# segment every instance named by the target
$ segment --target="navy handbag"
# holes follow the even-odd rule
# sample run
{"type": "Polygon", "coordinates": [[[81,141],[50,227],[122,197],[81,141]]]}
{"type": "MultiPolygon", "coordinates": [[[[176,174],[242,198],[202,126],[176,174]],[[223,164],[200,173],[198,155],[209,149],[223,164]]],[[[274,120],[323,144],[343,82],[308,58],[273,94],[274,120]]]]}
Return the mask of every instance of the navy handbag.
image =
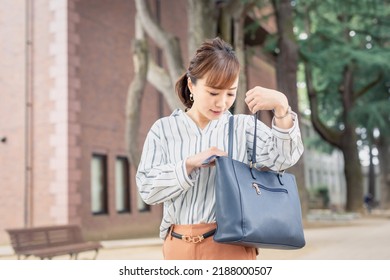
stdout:
{"type": "Polygon", "coordinates": [[[232,159],[233,143],[233,128],[234,116],[229,117],[229,134],[228,157],[217,157],[215,161],[216,165],[216,215],[217,229],[213,238],[216,242],[260,248],[289,249],[298,249],[305,246],[300,200],[294,175],[285,172],[263,171],[254,168],[256,161],[256,131],[257,115],[255,114],[255,125],[252,162],[248,164],[232,159]]]}

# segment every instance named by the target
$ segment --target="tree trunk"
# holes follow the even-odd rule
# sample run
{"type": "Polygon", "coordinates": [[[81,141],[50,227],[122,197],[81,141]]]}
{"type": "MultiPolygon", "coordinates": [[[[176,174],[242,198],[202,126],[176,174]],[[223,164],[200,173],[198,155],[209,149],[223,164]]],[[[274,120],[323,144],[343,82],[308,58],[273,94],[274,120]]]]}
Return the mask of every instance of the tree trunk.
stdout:
{"type": "Polygon", "coordinates": [[[246,58],[244,38],[244,22],[245,18],[244,7],[235,12],[233,17],[234,23],[234,46],[237,57],[240,64],[241,70],[239,76],[239,82],[236,100],[234,108],[234,114],[243,114],[247,111],[247,106],[244,100],[246,96],[247,88],[246,58]]]}
{"type": "Polygon", "coordinates": [[[196,50],[201,44],[205,39],[209,39],[215,37],[217,28],[216,17],[216,9],[214,1],[204,0],[188,0],[188,44],[189,56],[192,57],[196,50]]]}
{"type": "Polygon", "coordinates": [[[355,127],[351,125],[347,125],[344,132],[343,136],[342,145],[342,150],[344,158],[344,170],[346,179],[347,191],[347,195],[346,210],[354,212],[362,212],[363,208],[363,179],[361,166],[357,146],[357,136],[355,132],[355,127]]]}
{"type": "Polygon", "coordinates": [[[342,141],[341,146],[344,157],[345,171],[347,190],[347,197],[346,210],[354,212],[363,212],[363,178],[362,169],[358,152],[357,141],[357,136],[355,130],[355,125],[353,125],[349,115],[354,105],[355,100],[354,85],[354,73],[355,65],[352,63],[345,66],[343,77],[343,83],[340,91],[343,108],[343,122],[345,127],[342,133],[342,141]]]}
{"type": "MultiPolygon", "coordinates": [[[[292,110],[298,113],[299,111],[298,105],[297,82],[298,49],[293,31],[293,17],[291,4],[290,0],[273,1],[276,16],[279,40],[278,45],[280,52],[276,59],[277,86],[279,91],[285,93],[288,99],[292,110]]],[[[305,217],[308,211],[308,192],[305,183],[304,161],[302,159],[298,161],[296,165],[288,170],[294,174],[295,174],[300,196],[302,208],[303,217],[305,217]]]]}
{"type": "Polygon", "coordinates": [[[232,16],[229,7],[223,6],[220,10],[220,12],[218,20],[218,26],[217,30],[219,30],[219,33],[222,39],[226,41],[231,43],[233,41],[232,36],[232,16]]]}
{"type": "Polygon", "coordinates": [[[384,210],[390,209],[390,140],[388,137],[381,135],[377,146],[379,154],[380,170],[380,208],[384,210]]]}
{"type": "Polygon", "coordinates": [[[276,58],[276,68],[278,89],[287,95],[291,108],[296,112],[298,112],[297,79],[298,51],[298,48],[293,31],[293,26],[294,28],[292,9],[290,0],[281,0],[276,2],[276,14],[278,33],[279,38],[278,43],[278,47],[280,51],[276,58]]]}
{"type": "Polygon", "coordinates": [[[368,180],[368,194],[369,192],[372,196],[375,201],[376,199],[376,177],[375,166],[373,160],[374,157],[372,151],[372,143],[370,140],[369,147],[369,161],[368,180]]]}

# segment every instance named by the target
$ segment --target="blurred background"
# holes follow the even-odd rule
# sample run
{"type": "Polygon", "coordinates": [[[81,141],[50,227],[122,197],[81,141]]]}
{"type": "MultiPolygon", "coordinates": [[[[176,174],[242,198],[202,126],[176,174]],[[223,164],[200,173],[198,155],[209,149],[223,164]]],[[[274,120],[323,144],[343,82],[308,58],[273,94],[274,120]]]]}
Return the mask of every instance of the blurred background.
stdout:
{"type": "MultiPolygon", "coordinates": [[[[183,108],[174,91],[175,80],[186,70],[189,59],[204,39],[218,36],[233,45],[242,66],[238,97],[233,109],[233,113],[249,113],[244,102],[245,91],[256,85],[277,89],[288,96],[292,109],[299,114],[305,152],[298,164],[289,170],[296,175],[300,193],[305,227],[313,221],[376,216],[388,218],[390,206],[390,8],[388,0],[271,0],[0,0],[0,245],[10,244],[5,229],[67,224],[80,225],[87,240],[106,240],[157,237],[163,207],[146,205],[139,198],[134,178],[146,134],[156,119],[170,114],[174,108],[183,108]]],[[[262,112],[261,119],[269,125],[271,118],[269,112],[262,112]]]]}

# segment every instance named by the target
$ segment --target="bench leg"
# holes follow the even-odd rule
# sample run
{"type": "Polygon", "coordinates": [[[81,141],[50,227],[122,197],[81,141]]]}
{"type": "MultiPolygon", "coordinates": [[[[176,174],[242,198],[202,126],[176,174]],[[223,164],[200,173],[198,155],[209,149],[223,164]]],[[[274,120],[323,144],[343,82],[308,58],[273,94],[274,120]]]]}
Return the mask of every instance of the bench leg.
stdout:
{"type": "Polygon", "coordinates": [[[93,259],[96,260],[98,253],[99,249],[96,249],[95,251],[95,255],[93,259]]]}
{"type": "Polygon", "coordinates": [[[30,256],[29,255],[25,255],[17,254],[17,259],[19,260],[23,259],[22,258],[23,255],[25,260],[26,259],[30,256]]]}
{"type": "MultiPolygon", "coordinates": [[[[95,260],[96,260],[98,253],[99,249],[97,249],[95,250],[95,254],[93,258],[95,260]]],[[[74,253],[74,260],[77,260],[78,258],[78,253],[74,253]]],[[[73,255],[72,253],[71,255],[73,255]]]]}

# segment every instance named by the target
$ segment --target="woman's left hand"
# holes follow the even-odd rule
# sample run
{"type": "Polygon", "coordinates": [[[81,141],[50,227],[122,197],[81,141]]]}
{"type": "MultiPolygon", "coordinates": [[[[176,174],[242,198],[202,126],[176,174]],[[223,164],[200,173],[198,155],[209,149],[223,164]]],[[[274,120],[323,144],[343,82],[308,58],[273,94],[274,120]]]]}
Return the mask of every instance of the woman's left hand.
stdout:
{"type": "Polygon", "coordinates": [[[290,111],[288,100],[286,96],[282,93],[278,91],[257,86],[247,92],[246,95],[245,101],[249,109],[253,114],[260,110],[273,110],[274,115],[276,116],[273,121],[276,126],[280,128],[287,129],[291,128],[293,125],[293,121],[291,116],[290,111]]]}
{"type": "Polygon", "coordinates": [[[260,110],[275,110],[275,114],[279,115],[283,115],[288,109],[288,101],[286,96],[282,93],[278,91],[258,86],[257,86],[247,92],[246,95],[245,101],[249,109],[253,114],[260,110]]]}

